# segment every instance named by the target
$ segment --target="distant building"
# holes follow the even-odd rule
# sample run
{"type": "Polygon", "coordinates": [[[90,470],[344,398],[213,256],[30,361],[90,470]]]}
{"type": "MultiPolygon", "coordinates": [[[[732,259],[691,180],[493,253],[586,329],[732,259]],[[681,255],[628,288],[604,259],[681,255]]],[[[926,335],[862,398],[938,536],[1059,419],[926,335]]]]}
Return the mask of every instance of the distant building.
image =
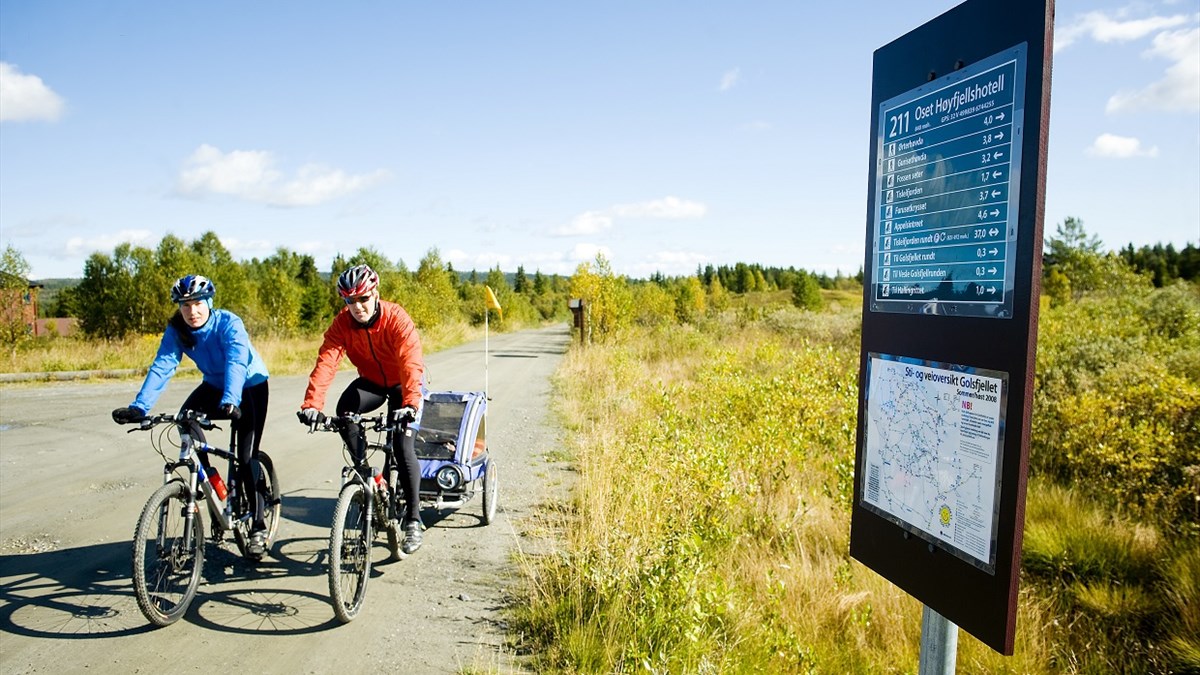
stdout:
{"type": "Polygon", "coordinates": [[[4,272],[0,272],[1,281],[0,288],[0,321],[5,325],[9,325],[19,322],[25,325],[28,332],[33,335],[37,334],[38,295],[42,285],[4,272]]]}

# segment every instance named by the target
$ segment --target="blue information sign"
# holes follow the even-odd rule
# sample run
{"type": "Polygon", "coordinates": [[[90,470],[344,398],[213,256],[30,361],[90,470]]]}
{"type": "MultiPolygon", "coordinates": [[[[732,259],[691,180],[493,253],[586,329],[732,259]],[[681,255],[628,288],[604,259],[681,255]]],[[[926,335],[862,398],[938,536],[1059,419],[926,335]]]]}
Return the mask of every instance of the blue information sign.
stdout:
{"type": "Polygon", "coordinates": [[[877,156],[871,311],[1012,318],[1024,94],[1027,44],[1022,43],[880,104],[877,156]]]}

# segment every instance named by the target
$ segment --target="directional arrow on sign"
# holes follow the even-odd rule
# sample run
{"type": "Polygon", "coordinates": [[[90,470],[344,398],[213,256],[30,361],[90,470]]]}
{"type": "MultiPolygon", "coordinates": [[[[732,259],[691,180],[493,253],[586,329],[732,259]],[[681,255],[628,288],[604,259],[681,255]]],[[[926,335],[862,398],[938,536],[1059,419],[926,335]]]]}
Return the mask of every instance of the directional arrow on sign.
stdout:
{"type": "Polygon", "coordinates": [[[993,267],[989,268],[988,271],[989,274],[994,274],[997,272],[997,268],[993,267]]]}
{"type": "Polygon", "coordinates": [[[996,138],[999,140],[1003,140],[1005,134],[1001,131],[996,133],[996,138]]]}
{"type": "MultiPolygon", "coordinates": [[[[996,236],[999,232],[1000,231],[996,228],[994,227],[989,230],[989,236],[996,236]]],[[[997,214],[998,216],[998,211],[997,214]]]]}
{"type": "Polygon", "coordinates": [[[998,190],[993,190],[991,194],[992,197],[996,197],[1000,196],[1001,192],[998,190]]]}
{"type": "Polygon", "coordinates": [[[998,249],[994,247],[989,251],[989,254],[994,255],[995,255],[998,253],[998,249]]]}
{"type": "Polygon", "coordinates": [[[996,115],[996,119],[1003,121],[1005,118],[1005,114],[1002,112],[996,115]]]}
{"type": "Polygon", "coordinates": [[[998,209],[994,209],[991,213],[992,217],[998,217],[1000,213],[998,209]]]}

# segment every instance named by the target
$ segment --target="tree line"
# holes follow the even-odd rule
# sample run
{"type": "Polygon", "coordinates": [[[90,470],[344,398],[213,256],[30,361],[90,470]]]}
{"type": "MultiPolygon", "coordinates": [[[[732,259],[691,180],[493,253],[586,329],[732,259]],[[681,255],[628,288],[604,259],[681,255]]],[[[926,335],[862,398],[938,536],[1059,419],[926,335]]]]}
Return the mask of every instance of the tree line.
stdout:
{"type": "Polygon", "coordinates": [[[1120,250],[1119,255],[1131,268],[1140,273],[1148,273],[1155,288],[1161,288],[1171,284],[1176,280],[1195,281],[1200,280],[1200,247],[1189,243],[1181,250],[1176,250],[1172,244],[1157,244],[1153,246],[1144,246],[1135,250],[1132,243],[1120,250]]]}
{"type": "MultiPolygon", "coordinates": [[[[580,265],[571,277],[528,272],[520,265],[514,273],[503,273],[498,266],[483,273],[458,271],[431,248],[412,271],[402,260],[392,261],[374,248],[361,248],[348,257],[339,254],[326,272],[319,270],[313,257],[281,248],[267,258],[236,261],[212,231],[190,242],[168,234],[153,248],[123,243],[110,253],[94,252],[86,261],[80,282],[55,289],[48,315],[77,317],[84,336],[106,340],[158,332],[176,309],[169,296],[170,282],[185,274],[198,273],[211,277],[218,287],[217,305],[238,313],[254,333],[275,336],[309,335],[323,330],[342,305],[333,280],[349,265],[368,263],[380,273],[382,297],[402,303],[422,329],[457,322],[477,324],[484,320],[483,285],[493,287],[504,309],[494,317],[500,327],[525,325],[548,320],[568,320],[567,299],[584,298],[594,338],[625,325],[691,321],[728,308],[731,297],[753,293],[786,291],[796,307],[813,310],[823,307],[822,290],[861,290],[862,268],[854,276],[817,274],[793,267],[782,268],[750,263],[698,266],[694,275],[673,277],[657,273],[644,280],[616,275],[605,257],[580,265]]],[[[1102,242],[1085,231],[1081,220],[1068,217],[1044,243],[1043,290],[1053,303],[1063,303],[1101,289],[1130,272],[1150,279],[1157,288],[1178,279],[1195,280],[1200,272],[1200,249],[1190,243],[1180,251],[1168,244],[1135,249],[1130,245],[1118,253],[1102,253],[1102,242]]],[[[19,279],[29,272],[19,253],[9,246],[2,267],[19,279]]]]}
{"type": "Polygon", "coordinates": [[[189,243],[173,235],[164,236],[154,249],[122,243],[110,253],[94,252],[85,262],[82,279],[74,286],[59,290],[54,313],[78,318],[84,336],[101,339],[118,339],[133,334],[159,333],[176,309],[168,291],[174,279],[194,272],[209,277],[217,287],[216,306],[236,312],[254,334],[282,337],[320,333],[344,304],[336,291],[336,277],[349,266],[367,263],[380,274],[380,293],[386,299],[400,301],[422,329],[455,322],[481,323],[484,319],[483,285],[490,285],[498,295],[504,312],[495,314],[494,321],[529,322],[567,318],[567,278],[538,272],[530,278],[519,268],[517,289],[510,286],[498,266],[482,275],[474,271],[467,275],[459,274],[433,248],[421,258],[416,270],[410,270],[401,259],[394,262],[373,248],[360,248],[351,256],[336,255],[329,270],[322,274],[312,256],[280,248],[271,256],[237,262],[214,233],[209,231],[189,243]]]}
{"type": "MultiPolygon", "coordinates": [[[[853,288],[862,278],[819,275],[802,270],[743,263],[698,268],[695,276],[668,277],[658,272],[647,280],[634,280],[615,274],[604,255],[580,265],[571,277],[527,271],[519,265],[514,273],[503,273],[498,266],[483,273],[458,271],[431,248],[412,271],[402,260],[393,261],[373,248],[361,248],[350,256],[337,255],[326,272],[319,269],[313,256],[280,248],[270,256],[238,262],[211,230],[190,242],[168,234],[153,247],[122,243],[109,252],[95,252],[86,260],[80,281],[55,288],[46,315],[77,318],[84,337],[103,340],[160,332],[177,307],[170,300],[169,286],[182,275],[197,273],[209,277],[217,287],[216,306],[237,313],[255,335],[283,337],[321,332],[344,305],[336,292],[335,278],[347,267],[366,263],[380,273],[382,297],[402,303],[421,329],[458,322],[475,325],[484,321],[483,285],[493,288],[504,310],[491,314],[498,327],[527,325],[550,320],[569,320],[568,298],[582,298],[588,308],[590,334],[598,339],[624,325],[692,321],[727,308],[731,294],[790,290],[793,304],[813,310],[822,306],[821,288],[853,288]]],[[[10,250],[14,260],[23,260],[17,251],[10,250]]],[[[28,265],[13,270],[27,275],[28,265]]]]}

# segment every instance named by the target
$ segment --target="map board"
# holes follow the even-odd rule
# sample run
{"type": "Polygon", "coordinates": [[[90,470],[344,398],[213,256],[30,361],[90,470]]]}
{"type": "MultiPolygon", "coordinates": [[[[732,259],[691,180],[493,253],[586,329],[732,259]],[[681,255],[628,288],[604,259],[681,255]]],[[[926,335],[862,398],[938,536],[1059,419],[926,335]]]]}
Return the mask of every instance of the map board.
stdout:
{"type": "Polygon", "coordinates": [[[940,313],[1011,318],[1019,188],[1020,142],[1023,130],[1026,45],[1021,44],[881,103],[876,141],[878,160],[871,311],[940,313]]]}
{"type": "Polygon", "coordinates": [[[850,555],[950,622],[1001,653],[1011,655],[1015,641],[1039,308],[1054,11],[1053,0],[967,0],[876,50],[873,56],[864,223],[863,305],[858,390],[854,493],[851,505],[850,555]]]}
{"type": "Polygon", "coordinates": [[[914,534],[945,547],[954,554],[989,573],[995,571],[998,491],[1008,380],[1006,373],[872,353],[868,361],[867,415],[865,425],[865,470],[859,477],[864,505],[914,534]]]}

